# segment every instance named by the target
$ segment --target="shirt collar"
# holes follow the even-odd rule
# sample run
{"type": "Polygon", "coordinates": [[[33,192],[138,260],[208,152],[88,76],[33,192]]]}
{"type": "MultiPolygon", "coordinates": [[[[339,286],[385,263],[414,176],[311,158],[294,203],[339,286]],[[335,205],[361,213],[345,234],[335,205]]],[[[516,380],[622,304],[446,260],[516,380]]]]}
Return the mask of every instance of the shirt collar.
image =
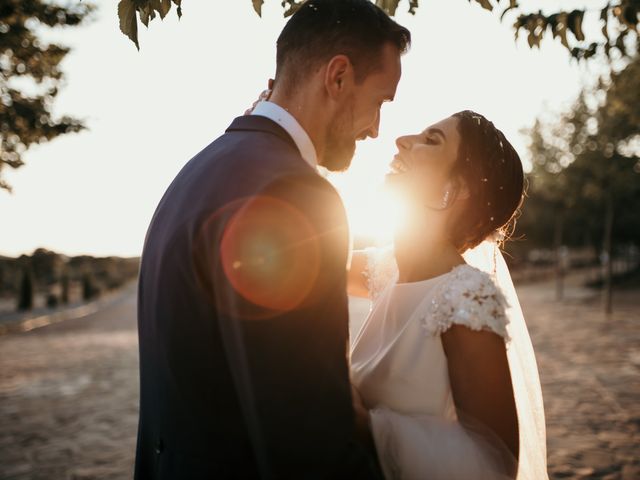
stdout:
{"type": "Polygon", "coordinates": [[[273,102],[263,101],[256,105],[251,114],[265,117],[273,121],[282,127],[292,138],[299,150],[302,157],[311,167],[317,170],[318,165],[317,154],[312,141],[308,134],[295,118],[286,110],[273,102]]]}

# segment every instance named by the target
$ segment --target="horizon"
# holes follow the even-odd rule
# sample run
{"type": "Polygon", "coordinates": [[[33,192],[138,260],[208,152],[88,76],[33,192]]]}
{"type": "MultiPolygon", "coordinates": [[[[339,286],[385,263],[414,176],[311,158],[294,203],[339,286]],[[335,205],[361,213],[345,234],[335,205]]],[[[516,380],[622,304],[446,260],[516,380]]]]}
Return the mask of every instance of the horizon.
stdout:
{"type": "MultiPolygon", "coordinates": [[[[154,22],[140,33],[140,52],[119,30],[114,0],[94,13],[95,20],[84,26],[54,30],[44,36],[73,48],[61,67],[67,80],[54,105],[54,112],[86,119],[88,131],[68,135],[30,149],[24,155],[26,165],[17,170],[5,170],[5,177],[14,188],[14,194],[0,192],[0,204],[5,232],[0,243],[0,255],[16,257],[41,247],[68,256],[139,257],[149,220],[164,191],[184,163],[221,134],[232,119],[249,107],[274,73],[275,40],[285,22],[279,2],[266,2],[261,20],[254,12],[249,1],[228,3],[224,15],[218,15],[214,5],[191,3],[179,22],[173,10],[163,22],[154,22]],[[223,47],[248,29],[253,34],[251,42],[236,42],[233,49],[223,47]]],[[[515,43],[510,21],[503,22],[474,3],[434,1],[422,6],[413,17],[402,7],[394,19],[412,31],[414,45],[403,59],[403,74],[395,101],[383,108],[379,139],[360,142],[350,171],[328,177],[343,196],[353,235],[375,237],[380,243],[389,238],[390,213],[380,197],[380,187],[395,150],[395,137],[416,131],[458,110],[473,109],[486,116],[502,129],[527,165],[526,137],[519,133],[547,111],[562,111],[580,91],[581,86],[596,79],[603,66],[595,62],[577,64],[557,41],[545,38],[540,50],[530,50],[523,38],[515,43]],[[450,26],[442,18],[456,18],[460,23],[450,26]]],[[[587,18],[585,28],[599,28],[587,18]]]]}

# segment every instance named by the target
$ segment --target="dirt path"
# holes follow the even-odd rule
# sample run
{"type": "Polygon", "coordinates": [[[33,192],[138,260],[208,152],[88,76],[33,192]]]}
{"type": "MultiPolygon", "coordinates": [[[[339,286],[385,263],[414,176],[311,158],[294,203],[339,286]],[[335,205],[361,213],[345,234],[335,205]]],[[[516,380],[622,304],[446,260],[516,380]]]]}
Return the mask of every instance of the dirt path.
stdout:
{"type": "MultiPolygon", "coordinates": [[[[131,479],[137,421],[137,339],[135,321],[135,297],[131,295],[88,317],[64,322],[24,333],[0,336],[0,479],[131,479]]],[[[599,312],[599,305],[579,288],[567,288],[568,301],[554,303],[552,284],[526,286],[518,289],[537,352],[543,385],[548,424],[549,468],[551,478],[640,479],[640,297],[638,291],[617,295],[618,310],[612,319],[606,321],[599,312]]],[[[353,301],[352,306],[353,329],[367,311],[366,302],[353,301]]]]}

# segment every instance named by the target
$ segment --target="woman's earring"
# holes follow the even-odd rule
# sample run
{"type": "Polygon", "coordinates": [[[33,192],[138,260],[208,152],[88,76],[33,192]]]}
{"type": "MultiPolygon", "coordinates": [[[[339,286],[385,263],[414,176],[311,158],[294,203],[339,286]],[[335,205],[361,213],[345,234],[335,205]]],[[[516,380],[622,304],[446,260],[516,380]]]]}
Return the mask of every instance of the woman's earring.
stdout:
{"type": "Polygon", "coordinates": [[[442,205],[442,209],[446,209],[449,205],[450,198],[450,194],[449,190],[446,190],[443,197],[442,205]]]}

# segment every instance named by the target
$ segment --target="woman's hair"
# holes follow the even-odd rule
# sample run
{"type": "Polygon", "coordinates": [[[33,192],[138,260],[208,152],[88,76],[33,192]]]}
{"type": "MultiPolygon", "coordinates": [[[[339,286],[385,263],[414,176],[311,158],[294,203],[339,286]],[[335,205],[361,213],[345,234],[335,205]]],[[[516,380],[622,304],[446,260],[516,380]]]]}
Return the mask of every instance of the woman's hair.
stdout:
{"type": "Polygon", "coordinates": [[[483,116],[466,109],[453,115],[458,121],[460,140],[458,155],[452,171],[452,177],[462,181],[467,187],[469,194],[466,211],[458,219],[451,232],[453,242],[461,252],[474,247],[492,235],[497,235],[499,241],[512,235],[524,194],[524,174],[520,157],[501,131],[483,116]]]}

